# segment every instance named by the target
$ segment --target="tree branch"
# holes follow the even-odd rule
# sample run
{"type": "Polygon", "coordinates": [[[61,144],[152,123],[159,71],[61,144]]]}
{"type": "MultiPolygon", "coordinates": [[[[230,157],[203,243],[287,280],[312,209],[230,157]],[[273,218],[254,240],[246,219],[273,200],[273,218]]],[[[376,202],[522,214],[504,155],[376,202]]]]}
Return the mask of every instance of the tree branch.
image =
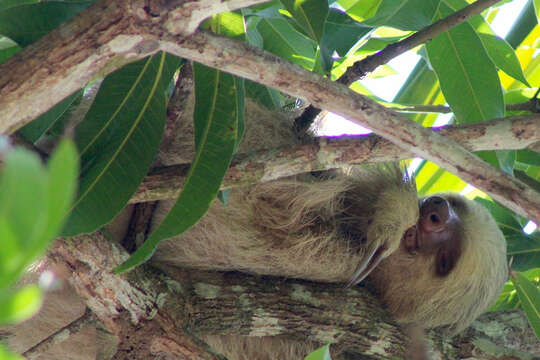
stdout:
{"type": "MultiPolygon", "coordinates": [[[[120,339],[119,352],[114,359],[146,359],[165,354],[197,359],[219,359],[199,344],[190,334],[207,334],[261,336],[285,335],[294,338],[322,343],[339,343],[338,348],[361,353],[370,359],[387,359],[393,356],[403,356],[410,341],[393,322],[365,287],[346,288],[341,284],[325,284],[265,277],[263,282],[257,277],[236,273],[215,273],[167,268],[174,280],[145,266],[130,272],[128,278],[108,272],[127,257],[126,253],[98,233],[56,241],[49,255],[59,266],[67,267],[71,272],[70,282],[104,326],[120,339]],[[137,351],[127,352],[133,346],[137,351]]],[[[498,342],[499,350],[514,347],[534,353],[539,346],[524,316],[520,312],[487,314],[462,335],[452,339],[443,337],[436,331],[429,332],[429,338],[435,353],[444,354],[443,358],[463,358],[452,356],[473,351],[477,354],[487,353],[486,342],[494,342],[501,331],[508,341],[498,342]]]]}
{"type": "Polygon", "coordinates": [[[361,95],[354,92],[341,84],[336,83],[246,44],[207,33],[199,32],[187,38],[175,37],[167,40],[165,35],[161,44],[163,50],[274,88],[294,96],[305,98],[316,106],[335,113],[372,130],[405,150],[410,151],[423,158],[432,161],[489,194],[496,200],[518,214],[540,222],[540,195],[521,181],[489,165],[451,140],[423,127],[361,95]]]}
{"type": "MultiPolygon", "coordinates": [[[[0,65],[0,109],[0,131],[5,133],[16,129],[45,111],[97,75],[104,75],[126,63],[163,50],[275,88],[291,95],[304,98],[316,106],[336,113],[365,126],[399,146],[439,165],[479,188],[521,216],[529,217],[540,223],[540,194],[518,180],[490,166],[455,143],[356,93],[343,86],[296,66],[247,44],[202,32],[189,36],[177,33],[189,28],[191,12],[182,10],[179,3],[172,3],[175,7],[157,17],[147,13],[142,2],[101,0],[71,21],[0,65]]],[[[189,1],[181,6],[198,6],[196,2],[189,1]]]]}
{"type": "MultiPolygon", "coordinates": [[[[221,189],[245,186],[311,171],[321,171],[348,165],[367,163],[396,161],[413,157],[413,153],[404,151],[384,138],[373,134],[368,136],[323,137],[317,138],[312,142],[291,147],[274,149],[235,156],[222,183],[221,189]]],[[[491,120],[487,122],[439,128],[437,132],[454,140],[470,151],[524,149],[540,141],[540,115],[531,115],[491,120]]],[[[183,186],[189,165],[185,164],[154,169],[145,179],[134,196],[130,199],[131,203],[159,200],[177,197],[183,186]]]]}
{"type": "Polygon", "coordinates": [[[392,59],[412,49],[429,41],[438,35],[462,23],[479,14],[491,6],[501,1],[499,0],[478,0],[458,11],[428,26],[408,37],[398,42],[388,45],[384,49],[357,62],[352,66],[342,75],[338,81],[343,84],[348,85],[360,78],[373,71],[379,66],[387,63],[392,59]]]}
{"type": "Polygon", "coordinates": [[[148,9],[145,1],[114,0],[99,0],[74,18],[10,58],[0,66],[0,133],[5,134],[11,133],[37,117],[96,77],[102,77],[130,62],[138,60],[155,52],[159,47],[152,36],[148,36],[138,25],[145,23],[151,28],[158,20],[173,34],[190,34],[195,30],[203,19],[216,13],[262,3],[269,0],[232,0],[218,1],[212,0],[152,1],[152,6],[148,9]]]}

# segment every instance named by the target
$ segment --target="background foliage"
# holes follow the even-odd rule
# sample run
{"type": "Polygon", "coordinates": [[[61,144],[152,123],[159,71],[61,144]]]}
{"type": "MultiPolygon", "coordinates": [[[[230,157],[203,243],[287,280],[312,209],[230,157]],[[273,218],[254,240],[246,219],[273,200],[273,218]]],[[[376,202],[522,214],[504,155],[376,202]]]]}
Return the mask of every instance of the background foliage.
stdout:
{"type": "MultiPolygon", "coordinates": [[[[103,80],[86,116],[75,126],[73,138],[80,155],[79,188],[63,231],[64,236],[92,232],[110,221],[125,206],[150,168],[162,137],[168,100],[182,60],[171,55],[159,53],[128,65],[101,79],[97,79],[18,131],[18,135],[39,147],[44,140],[55,141],[68,129],[73,111],[87,93],[103,80]]],[[[282,0],[212,17],[202,25],[204,29],[249,43],[315,72],[338,79],[351,64],[468,5],[466,0],[330,0],[282,0]]],[[[456,124],[478,122],[519,113],[505,110],[507,105],[524,102],[533,97],[540,82],[540,57],[537,50],[540,37],[538,22],[539,1],[530,0],[504,40],[490,29],[490,23],[499,10],[496,6],[413,50],[422,57],[392,102],[390,106],[449,105],[453,114],[451,121],[456,124]]],[[[29,287],[12,294],[11,286],[22,269],[41,252],[58,231],[73,192],[72,178],[76,167],[73,153],[65,143],[51,158],[47,169],[43,168],[36,157],[17,150],[4,157],[0,191],[0,243],[8,252],[0,253],[0,322],[18,321],[37,309],[38,295],[29,296],[33,301],[19,300],[36,289],[29,287]],[[31,236],[16,233],[27,223],[42,227],[31,236]],[[37,188],[30,212],[25,188],[37,188]],[[1,306],[7,301],[27,306],[1,306]]],[[[124,271],[146,260],[160,240],[183,232],[202,217],[218,192],[220,184],[243,133],[243,105],[246,96],[275,111],[281,111],[288,101],[276,90],[195,64],[196,109],[194,116],[196,152],[186,183],[176,205],[162,225],[119,271],[124,271]]],[[[495,203],[477,190],[467,196],[476,197],[490,209],[506,236],[509,257],[513,257],[513,269],[522,273],[507,284],[494,310],[523,306],[536,333],[540,337],[540,233],[525,234],[522,230],[527,221],[495,203]]],[[[0,63],[89,6],[92,1],[74,1],[0,0],[0,63]]],[[[538,189],[540,177],[540,155],[529,150],[480,152],[485,160],[511,174],[525,178],[538,189]]],[[[467,186],[464,182],[433,164],[418,160],[416,170],[419,193],[425,194],[443,190],[460,192],[467,186]]],[[[408,113],[411,120],[431,127],[439,114],[432,112],[408,113]]],[[[381,101],[358,82],[352,88],[376,100],[381,101]]],[[[377,72],[372,76],[392,76],[387,66],[385,72],[377,72]]],[[[321,359],[328,355],[321,350],[321,359]]]]}

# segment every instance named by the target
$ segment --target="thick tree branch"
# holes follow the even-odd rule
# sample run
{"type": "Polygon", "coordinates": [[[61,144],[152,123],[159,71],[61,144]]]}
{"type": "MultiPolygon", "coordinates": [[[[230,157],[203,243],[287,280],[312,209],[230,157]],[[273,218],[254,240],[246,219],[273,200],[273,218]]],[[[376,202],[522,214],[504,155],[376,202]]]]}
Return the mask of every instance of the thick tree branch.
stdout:
{"type": "Polygon", "coordinates": [[[137,25],[145,23],[151,28],[157,21],[174,34],[191,34],[205,18],[217,13],[262,3],[269,0],[216,0],[152,1],[150,8],[146,8],[146,1],[113,0],[100,0],[73,19],[26,48],[0,65],[0,133],[9,134],[34,119],[70,94],[83,87],[92,79],[104,76],[128,63],[154,53],[160,46],[137,25]]]}
{"type": "MultiPolygon", "coordinates": [[[[273,149],[235,157],[222,183],[222,189],[244,186],[312,171],[326,170],[346,165],[403,160],[413,157],[413,153],[404,151],[389,141],[376,135],[367,136],[349,136],[334,138],[317,138],[312,142],[287,148],[273,149]]],[[[452,139],[470,151],[524,149],[540,141],[540,114],[491,120],[483,123],[444,127],[437,130],[441,135],[452,139]]],[[[158,200],[176,197],[183,186],[189,166],[187,164],[156,169],[148,175],[130,201],[132,203],[158,200]]]]}
{"type": "MultiPolygon", "coordinates": [[[[115,359],[146,359],[165,354],[197,359],[218,359],[195,342],[190,334],[211,334],[257,336],[285,335],[295,338],[323,343],[339,343],[339,349],[359,352],[371,359],[389,359],[392,355],[403,356],[409,340],[386,314],[372,295],[363,286],[345,290],[343,284],[322,284],[296,280],[287,280],[265,277],[264,281],[252,276],[235,273],[214,273],[169,269],[175,280],[146,267],[131,272],[127,278],[109,273],[111,269],[126,258],[126,254],[98,233],[57,241],[49,255],[58,265],[69,268],[72,274],[69,281],[86,301],[88,306],[105,327],[120,339],[119,352],[115,359]],[[123,351],[132,347],[137,351],[123,351]]],[[[504,341],[498,340],[499,351],[509,352],[508,347],[520,348],[524,354],[538,352],[538,344],[523,315],[515,313],[488,314],[486,319],[477,322],[461,336],[452,339],[443,337],[436,330],[428,335],[435,353],[443,354],[442,358],[463,358],[455,354],[475,354],[471,359],[494,348],[485,345],[499,337],[497,331],[505,334],[504,341]]]]}
{"type": "Polygon", "coordinates": [[[410,151],[423,158],[434,162],[494,197],[493,198],[520,215],[540,222],[540,195],[525,184],[509,175],[492,167],[451,140],[423,127],[361,95],[354,92],[343,85],[336,83],[253,47],[247,44],[202,32],[186,38],[176,37],[167,42],[165,37],[161,43],[163,50],[260,83],[277,89],[294,96],[305,98],[316,106],[340,115],[354,122],[369,128],[405,150],[410,151]]]}
{"type": "MultiPolygon", "coordinates": [[[[404,149],[434,162],[488,193],[494,198],[518,214],[540,222],[540,195],[520,181],[488,165],[452,141],[424,128],[343,86],[296,66],[247,44],[202,32],[191,36],[183,34],[193,12],[181,10],[180,5],[156,16],[146,12],[142,2],[102,0],[93,5],[73,21],[63,26],[0,65],[0,106],[3,110],[0,114],[0,132],[11,132],[39,115],[63,98],[82,86],[94,76],[103,75],[126,63],[163,50],[278,89],[291,95],[305,98],[316,106],[336,113],[365,126],[404,149]]],[[[188,4],[197,6],[195,1],[188,4]]]]}

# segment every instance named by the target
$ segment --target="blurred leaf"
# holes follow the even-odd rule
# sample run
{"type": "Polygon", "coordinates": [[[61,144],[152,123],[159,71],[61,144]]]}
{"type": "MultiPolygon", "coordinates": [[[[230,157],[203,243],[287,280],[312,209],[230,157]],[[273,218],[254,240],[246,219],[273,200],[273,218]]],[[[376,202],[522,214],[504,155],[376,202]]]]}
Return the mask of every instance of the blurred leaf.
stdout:
{"type": "Polygon", "coordinates": [[[268,51],[276,55],[298,64],[307,69],[311,70],[313,66],[316,53],[316,46],[315,42],[296,31],[286,20],[274,18],[262,18],[258,24],[257,29],[263,39],[264,50],[268,51]]]}
{"type": "Polygon", "coordinates": [[[431,24],[435,12],[439,4],[440,0],[382,0],[379,5],[376,14],[372,17],[364,21],[364,24],[372,26],[388,26],[403,30],[419,30],[431,24]]]}
{"type": "Polygon", "coordinates": [[[19,130],[19,133],[30,142],[34,143],[50,128],[59,120],[72,105],[72,104],[82,97],[83,91],[82,89],[67,97],[48,111],[19,130]]]}
{"type": "Polygon", "coordinates": [[[511,279],[517,291],[522,307],[526,314],[529,322],[537,338],[540,339],[540,290],[530,281],[520,273],[512,273],[511,279]]]}
{"type": "Polygon", "coordinates": [[[494,202],[486,199],[478,198],[473,199],[480,203],[488,209],[495,219],[499,227],[502,231],[507,241],[507,256],[514,258],[512,268],[518,271],[526,271],[531,269],[540,267],[540,233],[533,233],[529,235],[525,234],[522,229],[527,220],[519,217],[509,210],[494,202]]]}
{"type": "Polygon", "coordinates": [[[322,40],[326,18],[327,18],[329,9],[327,0],[281,0],[286,9],[290,12],[297,23],[306,35],[320,44],[322,40]]]}
{"type": "Polygon", "coordinates": [[[69,207],[74,197],[77,174],[77,157],[74,145],[69,141],[63,141],[50,158],[47,171],[43,166],[40,160],[35,154],[23,149],[15,149],[9,152],[6,156],[0,179],[0,242],[2,250],[0,254],[0,289],[14,282],[25,267],[39,255],[43,253],[60,229],[65,219],[69,207]]]}
{"type": "Polygon", "coordinates": [[[10,352],[0,343],[0,360],[24,360],[22,357],[10,352]]]}
{"type": "Polygon", "coordinates": [[[22,46],[27,46],[74,16],[90,5],[90,1],[73,2],[59,1],[47,1],[13,6],[5,8],[0,7],[0,34],[8,37],[22,46]]]}
{"type": "Polygon", "coordinates": [[[494,35],[479,33],[479,36],[490,58],[497,67],[509,75],[520,81],[525,85],[530,86],[525,78],[523,71],[514,50],[505,40],[494,35]]]}
{"type": "MultiPolygon", "coordinates": [[[[500,311],[519,308],[520,306],[520,301],[515,287],[513,282],[510,280],[506,282],[506,283],[496,303],[489,311],[500,311]]],[[[540,268],[536,268],[521,273],[523,276],[533,283],[534,286],[539,287],[540,285],[540,268]]]]}
{"type": "Polygon", "coordinates": [[[28,285],[12,294],[8,292],[0,292],[0,324],[12,324],[24,321],[38,312],[42,304],[43,300],[42,294],[40,288],[36,285],[28,285]]]}
{"type": "MultiPolygon", "coordinates": [[[[447,101],[453,110],[457,123],[479,122],[504,116],[504,102],[497,72],[474,29],[467,23],[463,23],[438,36],[426,44],[430,62],[438,76],[441,89],[447,101]]],[[[451,9],[442,3],[437,13],[437,19],[443,18],[452,13],[451,9]]]]}
{"type": "Polygon", "coordinates": [[[126,271],[148,260],[161,240],[178,235],[193,226],[205,214],[217,195],[222,180],[227,170],[238,140],[238,124],[243,121],[243,108],[239,107],[239,103],[243,101],[243,88],[238,84],[239,79],[231,75],[194,63],[195,93],[196,99],[194,116],[195,126],[195,138],[196,152],[181,193],[177,201],[165,219],[136,252],[125,262],[114,270],[118,273],[126,271]]]}
{"type": "Polygon", "coordinates": [[[306,360],[331,360],[331,357],[329,349],[329,345],[326,345],[316,350],[310,354],[304,359],[306,360]]]}
{"type": "Polygon", "coordinates": [[[179,62],[178,58],[162,52],[127,65],[111,74],[104,80],[94,101],[84,120],[77,126],[75,139],[81,155],[81,174],[79,192],[63,234],[67,236],[94,231],[108,222],[119,213],[133,194],[146,174],[153,160],[162,137],[167,105],[166,91],[179,62]]]}

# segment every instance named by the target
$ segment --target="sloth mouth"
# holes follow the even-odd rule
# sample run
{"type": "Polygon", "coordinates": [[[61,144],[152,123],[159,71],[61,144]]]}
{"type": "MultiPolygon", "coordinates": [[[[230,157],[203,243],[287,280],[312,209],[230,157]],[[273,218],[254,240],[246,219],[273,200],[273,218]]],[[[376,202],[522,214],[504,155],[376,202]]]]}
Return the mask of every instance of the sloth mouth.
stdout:
{"type": "Polygon", "coordinates": [[[379,246],[370,252],[362,262],[360,262],[358,266],[346,287],[348,288],[357,284],[364,280],[381,261],[383,259],[386,257],[386,252],[387,248],[384,246],[379,246]]]}

